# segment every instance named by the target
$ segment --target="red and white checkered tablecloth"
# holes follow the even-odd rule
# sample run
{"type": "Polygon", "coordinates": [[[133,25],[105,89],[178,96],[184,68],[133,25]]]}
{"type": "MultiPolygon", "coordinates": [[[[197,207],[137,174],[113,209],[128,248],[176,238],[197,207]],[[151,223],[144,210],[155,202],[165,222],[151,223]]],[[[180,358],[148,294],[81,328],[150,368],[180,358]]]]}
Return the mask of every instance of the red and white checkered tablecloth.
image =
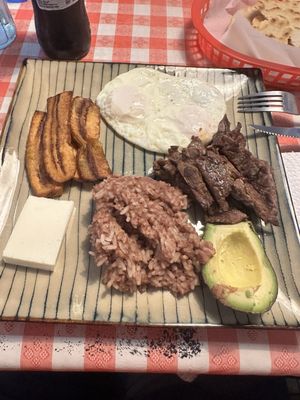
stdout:
{"type": "MultiPolygon", "coordinates": [[[[90,50],[84,61],[124,62],[168,65],[184,65],[191,64],[190,56],[186,50],[187,37],[196,44],[196,37],[190,18],[192,0],[132,0],[114,1],[88,0],[86,6],[90,21],[92,37],[90,50]]],[[[10,4],[10,9],[17,26],[17,39],[11,46],[0,52],[0,123],[2,122],[13,94],[18,73],[22,62],[24,58],[37,57],[46,58],[38,43],[36,36],[31,1],[19,4],[10,4]]],[[[199,52],[196,57],[201,59],[199,52]]]]}
{"type": "Polygon", "coordinates": [[[188,374],[231,374],[278,375],[300,376],[300,353],[299,349],[300,331],[288,331],[210,328],[192,329],[153,328],[68,324],[55,324],[0,322],[0,369],[36,370],[107,371],[149,372],[188,374]]]}
{"type": "MultiPolygon", "coordinates": [[[[184,374],[210,373],[215,374],[300,375],[300,330],[261,330],[216,328],[188,329],[156,328],[92,325],[13,322],[0,322],[0,369],[25,370],[59,370],[169,372],[184,374]]],[[[192,0],[87,0],[87,6],[92,32],[92,46],[85,60],[96,61],[207,66],[207,61],[203,59],[197,47],[197,36],[190,19],[192,0]]],[[[14,92],[19,71],[24,58],[44,57],[36,38],[31,2],[9,5],[17,27],[17,38],[11,46],[0,52],[0,129],[2,128],[5,116],[14,92]]],[[[288,142],[285,148],[299,148],[298,142],[288,142]]],[[[299,162],[292,159],[292,163],[299,162]]]]}

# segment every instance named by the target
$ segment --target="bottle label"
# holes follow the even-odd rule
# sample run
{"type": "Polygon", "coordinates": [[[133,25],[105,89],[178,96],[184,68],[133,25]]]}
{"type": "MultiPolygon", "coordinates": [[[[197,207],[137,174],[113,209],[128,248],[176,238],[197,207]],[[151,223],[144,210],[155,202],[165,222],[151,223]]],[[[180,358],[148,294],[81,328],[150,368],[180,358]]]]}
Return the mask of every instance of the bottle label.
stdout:
{"type": "Polygon", "coordinates": [[[36,0],[36,2],[39,8],[43,10],[52,11],[53,9],[53,11],[65,9],[71,6],[77,2],[79,0],[36,0]]]}

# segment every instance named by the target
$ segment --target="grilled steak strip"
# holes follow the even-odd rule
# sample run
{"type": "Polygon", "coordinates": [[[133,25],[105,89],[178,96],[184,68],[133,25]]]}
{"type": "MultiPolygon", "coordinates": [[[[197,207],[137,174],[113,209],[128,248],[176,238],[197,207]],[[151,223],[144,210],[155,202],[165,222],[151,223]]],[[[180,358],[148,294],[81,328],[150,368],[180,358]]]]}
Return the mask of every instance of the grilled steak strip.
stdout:
{"type": "Polygon", "coordinates": [[[180,150],[177,146],[172,146],[169,150],[167,159],[159,159],[154,162],[154,176],[158,179],[164,180],[178,187],[193,200],[197,201],[205,213],[206,221],[218,223],[236,223],[246,219],[246,214],[232,206],[232,199],[237,200],[240,204],[252,209],[261,218],[266,222],[277,225],[277,202],[275,185],[271,168],[267,162],[256,158],[246,147],[246,139],[241,133],[241,124],[237,123],[236,129],[230,130],[230,124],[226,116],[219,124],[218,132],[214,135],[212,144],[206,148],[198,137],[193,137],[188,147],[180,150]]]}
{"type": "MultiPolygon", "coordinates": [[[[257,159],[250,151],[246,149],[246,142],[244,137],[240,131],[242,125],[238,124],[236,128],[231,131],[227,118],[221,124],[220,129],[214,137],[211,147],[214,151],[218,151],[226,157],[241,174],[245,181],[244,185],[247,190],[243,195],[240,190],[235,188],[233,196],[241,201],[246,205],[251,207],[255,210],[256,214],[266,222],[277,224],[277,215],[278,211],[276,189],[273,175],[271,167],[266,161],[257,159]],[[249,188],[249,183],[253,187],[249,188]]],[[[236,184],[239,189],[241,186],[241,181],[236,184]]]]}

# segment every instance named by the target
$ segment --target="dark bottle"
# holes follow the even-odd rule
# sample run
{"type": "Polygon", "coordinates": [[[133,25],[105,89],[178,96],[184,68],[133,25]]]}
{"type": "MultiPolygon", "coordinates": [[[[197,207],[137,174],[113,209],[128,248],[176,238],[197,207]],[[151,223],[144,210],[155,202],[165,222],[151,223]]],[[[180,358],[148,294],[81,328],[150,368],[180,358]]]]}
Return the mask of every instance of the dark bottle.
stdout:
{"type": "Polygon", "coordinates": [[[88,52],[90,47],[91,37],[89,20],[86,11],[84,0],[32,0],[37,38],[41,46],[48,57],[52,59],[74,60],[83,58],[88,52]]]}

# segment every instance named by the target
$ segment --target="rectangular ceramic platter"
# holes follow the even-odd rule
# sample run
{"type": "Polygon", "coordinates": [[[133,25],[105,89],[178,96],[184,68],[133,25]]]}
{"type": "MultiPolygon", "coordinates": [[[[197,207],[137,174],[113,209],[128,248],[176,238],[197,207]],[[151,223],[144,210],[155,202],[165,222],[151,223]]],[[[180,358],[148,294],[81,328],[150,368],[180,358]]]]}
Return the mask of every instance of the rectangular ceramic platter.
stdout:
{"type": "MultiPolygon", "coordinates": [[[[278,299],[270,311],[262,315],[252,315],[234,311],[223,306],[215,300],[203,284],[190,294],[178,299],[166,290],[149,290],[143,293],[138,292],[129,296],[107,288],[101,282],[101,270],[95,266],[89,254],[89,242],[87,230],[92,218],[93,206],[91,198],[91,184],[80,184],[73,182],[67,185],[62,198],[73,200],[77,211],[64,243],[55,271],[51,273],[15,266],[0,264],[0,319],[109,323],[123,323],[147,325],[214,326],[297,327],[300,321],[300,250],[295,227],[294,218],[281,161],[275,138],[262,135],[255,136],[247,125],[252,122],[271,124],[268,114],[243,115],[236,112],[236,101],[239,94],[255,93],[263,88],[260,72],[256,70],[233,70],[168,67],[158,67],[161,71],[174,75],[195,77],[215,84],[223,91],[226,99],[228,117],[233,127],[239,120],[247,137],[248,148],[259,158],[267,160],[273,167],[278,194],[280,215],[278,227],[266,226],[259,220],[254,222],[277,275],[279,286],[278,299]]],[[[135,65],[27,60],[21,72],[19,81],[1,138],[1,147],[5,152],[15,150],[20,160],[20,168],[16,189],[7,222],[0,238],[0,256],[16,220],[30,192],[24,166],[25,147],[30,121],[35,110],[45,110],[47,98],[65,90],[73,90],[75,95],[89,97],[94,100],[104,85],[119,74],[139,66],[135,65]]],[[[114,174],[145,175],[158,155],[140,149],[123,140],[102,122],[101,137],[109,164],[114,174]]],[[[193,212],[197,219],[197,209],[193,212]]]]}

